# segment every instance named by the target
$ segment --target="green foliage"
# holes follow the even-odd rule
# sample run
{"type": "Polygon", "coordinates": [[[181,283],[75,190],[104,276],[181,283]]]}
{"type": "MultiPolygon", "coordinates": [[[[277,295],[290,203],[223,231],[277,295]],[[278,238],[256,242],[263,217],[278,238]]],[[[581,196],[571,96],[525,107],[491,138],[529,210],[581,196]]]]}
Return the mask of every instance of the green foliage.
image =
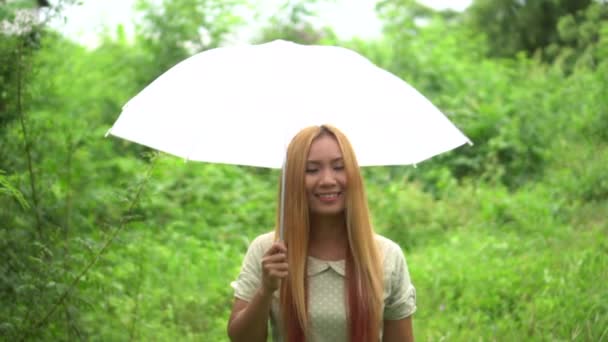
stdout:
{"type": "Polygon", "coordinates": [[[538,50],[546,47],[553,43],[559,42],[559,37],[557,23],[564,16],[574,15],[592,4],[593,0],[551,0],[529,1],[507,0],[475,0],[467,12],[468,16],[467,20],[478,30],[487,34],[491,47],[490,53],[494,56],[509,57],[514,56],[520,52],[526,52],[531,55],[538,50]]]}
{"type": "MultiPolygon", "coordinates": [[[[605,250],[606,223],[596,215],[576,224],[570,220],[582,213],[581,208],[572,208],[569,200],[551,187],[535,186],[512,193],[507,190],[479,184],[458,185],[450,188],[444,200],[435,200],[414,184],[396,184],[387,189],[371,187],[370,196],[378,230],[401,244],[404,248],[413,279],[417,280],[418,311],[416,320],[417,338],[425,340],[467,340],[481,338],[504,340],[552,340],[575,336],[583,340],[599,340],[608,321],[605,304],[597,294],[605,292],[599,284],[607,279],[608,257],[598,251],[605,250]],[[600,225],[589,224],[595,221],[600,225]]],[[[599,207],[592,206],[588,209],[605,210],[605,206],[599,207]]]]}
{"type": "Polygon", "coordinates": [[[243,20],[234,14],[245,7],[243,1],[193,0],[175,1],[165,0],[160,3],[147,0],[137,0],[137,9],[143,14],[143,19],[137,28],[137,39],[142,48],[147,54],[146,59],[150,69],[145,72],[153,76],[147,83],[180,61],[194,53],[218,46],[223,40],[227,34],[231,33],[243,20]]]}
{"type": "Polygon", "coordinates": [[[27,209],[30,207],[26,199],[24,198],[22,193],[12,185],[10,179],[6,175],[5,171],[0,170],[0,195],[8,196],[16,201],[20,204],[23,209],[27,209]]]}
{"type": "MultiPolygon", "coordinates": [[[[16,58],[15,53],[18,49],[19,40],[17,37],[0,34],[0,131],[9,122],[15,119],[16,116],[11,107],[12,106],[11,99],[15,98],[15,87],[8,86],[13,84],[16,76],[16,58]]],[[[2,17],[0,15],[0,22],[2,21],[2,17]]]]}
{"type": "MultiPolygon", "coordinates": [[[[434,246],[428,246],[423,253],[411,252],[408,259],[412,275],[418,282],[419,307],[417,325],[417,338],[425,340],[470,340],[478,338],[504,340],[556,340],[569,339],[591,341],[600,341],[608,321],[605,302],[601,300],[600,294],[605,292],[599,284],[607,279],[606,267],[608,263],[606,254],[592,252],[607,248],[601,232],[588,233],[577,231],[569,232],[570,239],[549,239],[545,236],[529,237],[507,232],[482,229],[465,232],[454,232],[449,238],[434,246]],[[555,255],[559,250],[560,256],[555,255]]],[[[568,231],[568,229],[554,227],[553,231],[568,231]]]]}
{"type": "Polygon", "coordinates": [[[604,58],[607,55],[601,53],[599,45],[602,33],[606,28],[608,17],[608,5],[597,2],[593,2],[583,10],[561,17],[557,24],[557,31],[560,39],[546,48],[545,55],[552,60],[556,60],[565,67],[571,69],[583,66],[593,68],[597,66],[604,58]]]}
{"type": "Polygon", "coordinates": [[[291,41],[302,44],[318,44],[322,41],[336,39],[336,36],[330,28],[319,28],[312,24],[312,20],[316,16],[317,12],[316,6],[319,1],[315,0],[310,0],[306,1],[285,1],[275,13],[271,16],[267,25],[263,27],[253,40],[256,43],[260,43],[267,42],[279,39],[291,41]]]}
{"type": "MultiPolygon", "coordinates": [[[[119,28],[115,37],[107,34],[98,48],[87,50],[51,32],[42,35],[36,49],[23,50],[22,79],[6,64],[0,63],[3,115],[0,142],[0,334],[6,340],[52,340],[223,341],[232,303],[231,281],[237,276],[246,247],[256,235],[274,229],[278,172],[251,168],[186,162],[170,156],[157,156],[141,146],[104,136],[125,102],[155,77],[187,55],[221,44],[240,21],[234,14],[245,2],[197,1],[159,3],[140,1],[143,20],[132,43],[119,28]],[[23,125],[17,119],[17,100],[22,102],[23,125]],[[23,86],[19,99],[15,81],[19,78],[23,86]]],[[[494,47],[497,41],[509,42],[515,32],[496,38],[472,28],[464,15],[436,12],[410,1],[384,1],[378,8],[386,24],[384,37],[376,41],[355,40],[343,42],[331,34],[315,36],[321,42],[349,46],[415,85],[447,114],[475,143],[422,163],[416,167],[381,167],[363,169],[375,228],[402,245],[418,295],[418,310],[414,319],[417,340],[571,340],[600,341],[607,338],[608,232],[608,185],[604,170],[608,162],[608,78],[608,31],[602,5],[596,4],[556,19],[552,32],[558,32],[554,59],[532,57],[522,54],[496,60],[487,56],[503,54],[494,47]]],[[[291,20],[270,22],[259,37],[292,39],[308,22],[314,2],[292,3],[291,20]]],[[[15,63],[14,47],[23,40],[0,39],[1,60],[15,63]]],[[[515,17],[527,26],[536,3],[515,17]]],[[[530,26],[529,38],[537,34],[538,26],[530,26]]]]}

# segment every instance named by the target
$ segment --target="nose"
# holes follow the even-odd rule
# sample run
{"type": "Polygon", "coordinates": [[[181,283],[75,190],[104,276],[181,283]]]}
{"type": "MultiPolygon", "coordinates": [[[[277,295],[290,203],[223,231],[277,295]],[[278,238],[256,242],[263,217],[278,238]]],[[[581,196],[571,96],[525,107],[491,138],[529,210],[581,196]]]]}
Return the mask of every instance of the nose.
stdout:
{"type": "Polygon", "coordinates": [[[322,186],[332,186],[336,184],[336,179],[334,173],[334,172],[331,168],[327,168],[321,173],[321,177],[319,183],[322,186]]]}

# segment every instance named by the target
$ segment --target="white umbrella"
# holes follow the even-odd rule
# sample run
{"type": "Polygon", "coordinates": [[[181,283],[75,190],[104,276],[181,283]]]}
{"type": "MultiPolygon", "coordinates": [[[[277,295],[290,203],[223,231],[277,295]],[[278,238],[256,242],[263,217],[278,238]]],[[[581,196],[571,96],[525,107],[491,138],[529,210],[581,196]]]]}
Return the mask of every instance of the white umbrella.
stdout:
{"type": "Polygon", "coordinates": [[[280,168],[284,161],[287,145],[293,136],[305,126],[330,124],[344,132],[351,142],[361,166],[415,164],[470,142],[468,138],[445,117],[429,100],[400,78],[378,67],[361,55],[349,49],[333,46],[303,45],[281,40],[263,44],[222,47],[199,53],[179,63],[159,77],[128,102],[108,133],[188,160],[274,168],[280,168]]]}

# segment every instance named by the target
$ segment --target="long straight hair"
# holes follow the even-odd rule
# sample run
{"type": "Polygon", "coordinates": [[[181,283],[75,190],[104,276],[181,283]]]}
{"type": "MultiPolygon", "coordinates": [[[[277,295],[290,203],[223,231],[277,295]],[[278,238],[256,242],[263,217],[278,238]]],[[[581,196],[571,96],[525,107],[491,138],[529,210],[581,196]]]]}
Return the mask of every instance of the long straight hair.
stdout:
{"type": "MultiPolygon", "coordinates": [[[[358,342],[365,342],[377,340],[379,336],[383,295],[383,277],[381,256],[377,246],[370,218],[363,181],[353,149],[345,135],[336,128],[328,125],[307,127],[294,137],[288,147],[285,185],[286,189],[284,204],[284,236],[289,267],[289,274],[282,282],[280,292],[280,307],[282,315],[284,335],[288,342],[304,342],[309,334],[309,320],[307,306],[307,262],[310,227],[309,209],[305,183],[305,167],[312,142],[322,135],[328,134],[336,139],[341,150],[347,177],[345,209],[345,216],[348,238],[348,247],[346,261],[346,281],[345,306],[347,310],[349,341],[358,342]]],[[[275,239],[279,239],[280,203],[277,212],[277,221],[275,239]]],[[[279,197],[281,192],[281,186],[279,181],[279,197]]]]}

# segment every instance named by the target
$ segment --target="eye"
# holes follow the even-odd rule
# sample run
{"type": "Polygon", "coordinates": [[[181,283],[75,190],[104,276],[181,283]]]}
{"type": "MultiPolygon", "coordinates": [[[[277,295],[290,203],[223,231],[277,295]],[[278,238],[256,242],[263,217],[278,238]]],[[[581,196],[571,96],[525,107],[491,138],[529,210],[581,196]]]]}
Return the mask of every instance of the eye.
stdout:
{"type": "Polygon", "coordinates": [[[344,165],[336,165],[335,167],[334,165],[334,170],[339,171],[344,170],[345,166],[344,168],[344,165]]]}
{"type": "Polygon", "coordinates": [[[304,171],[309,174],[313,174],[319,171],[317,170],[319,169],[313,168],[308,168],[304,171]]]}

